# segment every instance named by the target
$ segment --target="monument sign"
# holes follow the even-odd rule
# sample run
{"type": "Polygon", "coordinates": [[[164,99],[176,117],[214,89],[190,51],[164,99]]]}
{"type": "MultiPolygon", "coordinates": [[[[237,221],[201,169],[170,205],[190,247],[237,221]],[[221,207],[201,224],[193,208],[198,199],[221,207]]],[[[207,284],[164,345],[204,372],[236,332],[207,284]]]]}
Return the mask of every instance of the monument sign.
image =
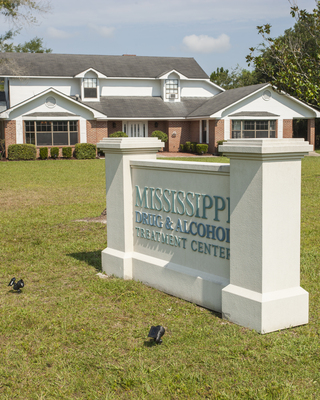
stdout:
{"type": "Polygon", "coordinates": [[[308,323],[308,293],[300,287],[300,238],[301,158],[310,151],[311,147],[301,139],[230,139],[220,148],[230,159],[230,164],[223,164],[156,160],[156,154],[163,145],[157,138],[105,138],[97,146],[105,153],[107,202],[107,224],[108,246],[102,253],[102,267],[105,272],[126,279],[135,279],[170,294],[222,313],[223,318],[263,333],[308,323]]]}

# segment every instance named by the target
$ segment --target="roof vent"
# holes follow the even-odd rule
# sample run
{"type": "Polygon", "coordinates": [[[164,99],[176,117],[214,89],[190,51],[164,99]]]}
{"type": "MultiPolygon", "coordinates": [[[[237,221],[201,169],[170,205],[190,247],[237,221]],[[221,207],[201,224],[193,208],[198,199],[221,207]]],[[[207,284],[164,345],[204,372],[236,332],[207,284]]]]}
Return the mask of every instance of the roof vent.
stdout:
{"type": "Polygon", "coordinates": [[[79,94],[75,94],[75,98],[78,102],[80,99],[80,95],[79,94]]]}

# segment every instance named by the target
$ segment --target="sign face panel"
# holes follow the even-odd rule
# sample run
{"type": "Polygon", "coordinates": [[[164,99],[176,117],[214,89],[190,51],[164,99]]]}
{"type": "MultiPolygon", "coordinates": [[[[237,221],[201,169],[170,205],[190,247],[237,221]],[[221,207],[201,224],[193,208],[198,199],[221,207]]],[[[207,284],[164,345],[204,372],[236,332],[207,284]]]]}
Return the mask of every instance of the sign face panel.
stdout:
{"type": "Polygon", "coordinates": [[[229,175],[222,172],[212,172],[193,169],[185,172],[167,168],[151,168],[146,167],[132,168],[133,223],[134,251],[169,262],[197,270],[200,274],[205,273],[229,279],[230,251],[230,214],[229,175]]]}

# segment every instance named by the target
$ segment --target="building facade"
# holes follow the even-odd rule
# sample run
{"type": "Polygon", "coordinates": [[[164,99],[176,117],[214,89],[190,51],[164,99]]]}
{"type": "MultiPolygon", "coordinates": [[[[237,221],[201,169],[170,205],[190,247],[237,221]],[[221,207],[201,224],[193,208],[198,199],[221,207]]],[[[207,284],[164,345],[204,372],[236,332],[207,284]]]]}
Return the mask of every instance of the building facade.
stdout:
{"type": "Polygon", "coordinates": [[[23,143],[33,143],[39,150],[42,146],[51,147],[73,146],[77,143],[95,143],[117,131],[123,131],[132,137],[148,137],[155,130],[160,130],[168,134],[167,151],[178,152],[181,144],[187,141],[208,144],[209,153],[217,153],[217,142],[230,138],[291,138],[293,133],[293,119],[308,119],[308,140],[314,145],[315,136],[314,121],[319,115],[318,111],[288,95],[275,91],[270,84],[261,84],[226,91],[210,81],[208,76],[193,58],[167,57],[108,56],[19,53],[0,53],[0,77],[3,83],[3,89],[0,93],[0,137],[5,139],[6,149],[10,144],[23,143]]]}

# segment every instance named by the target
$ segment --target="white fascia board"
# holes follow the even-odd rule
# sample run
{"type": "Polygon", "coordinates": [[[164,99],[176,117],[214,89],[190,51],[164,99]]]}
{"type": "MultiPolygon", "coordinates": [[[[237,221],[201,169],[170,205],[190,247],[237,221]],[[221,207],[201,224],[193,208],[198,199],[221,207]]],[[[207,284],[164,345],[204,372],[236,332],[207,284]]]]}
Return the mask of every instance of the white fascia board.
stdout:
{"type": "Polygon", "coordinates": [[[107,76],[92,68],[90,68],[74,76],[74,78],[84,78],[87,73],[90,72],[94,72],[98,77],[99,78],[107,78],[107,76]]]}
{"type": "Polygon", "coordinates": [[[216,84],[209,79],[193,79],[191,80],[200,81],[205,81],[216,88],[222,91],[223,93],[225,90],[225,89],[216,84]]]}
{"type": "Polygon", "coordinates": [[[25,79],[71,79],[75,77],[73,76],[30,76],[24,75],[20,76],[2,75],[0,76],[7,78],[25,79]]]}
{"type": "Polygon", "coordinates": [[[168,76],[173,73],[176,73],[179,77],[180,80],[189,80],[189,78],[188,78],[179,72],[174,69],[171,70],[165,73],[158,77],[158,79],[168,79],[168,76]]]}
{"type": "MultiPolygon", "coordinates": [[[[107,118],[107,116],[99,112],[94,109],[83,104],[76,100],[75,100],[61,92],[51,87],[40,93],[22,102],[7,110],[6,109],[6,113],[7,113],[5,118],[9,118],[11,111],[15,110],[26,104],[27,104],[40,97],[50,93],[54,93],[59,96],[88,110],[93,114],[94,118],[107,118]]],[[[0,114],[1,115],[4,113],[0,114]]]]}
{"type": "Polygon", "coordinates": [[[263,90],[265,90],[266,87],[271,87],[272,85],[268,83],[266,85],[259,89],[253,92],[237,101],[218,111],[218,112],[211,115],[210,114],[210,118],[222,118],[222,113],[229,108],[234,106],[240,103],[258,93],[263,90]]]}
{"type": "Polygon", "coordinates": [[[320,112],[307,104],[298,99],[297,99],[282,91],[281,90],[281,94],[282,94],[290,99],[303,106],[307,108],[316,114],[315,117],[318,118],[320,117],[320,112]]]}

